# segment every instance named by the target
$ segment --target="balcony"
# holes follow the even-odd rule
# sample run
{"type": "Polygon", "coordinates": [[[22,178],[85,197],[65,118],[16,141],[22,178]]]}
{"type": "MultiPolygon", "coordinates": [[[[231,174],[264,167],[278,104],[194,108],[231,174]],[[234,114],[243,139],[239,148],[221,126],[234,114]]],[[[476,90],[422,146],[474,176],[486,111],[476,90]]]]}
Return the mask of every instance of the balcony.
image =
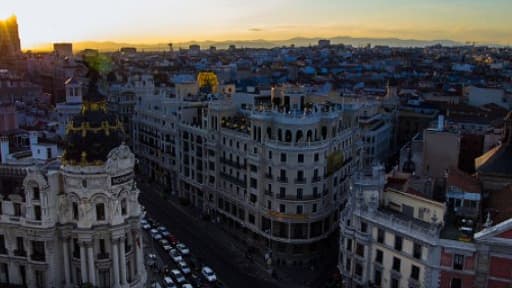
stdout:
{"type": "Polygon", "coordinates": [[[273,175],[267,173],[266,175],[265,173],[265,177],[268,179],[272,180],[273,179],[273,175]]]}
{"type": "Polygon", "coordinates": [[[264,193],[265,195],[269,196],[273,196],[273,192],[269,190],[265,190],[264,193]]]}
{"type": "Polygon", "coordinates": [[[314,176],[312,179],[312,183],[316,183],[321,181],[323,179],[319,176],[314,176]]]}
{"type": "Polygon", "coordinates": [[[14,256],[21,257],[26,257],[27,255],[25,250],[17,249],[15,250],[14,251],[14,256]]]}
{"type": "Polygon", "coordinates": [[[288,177],[281,177],[283,176],[277,178],[278,182],[283,183],[288,183],[288,177]]]}
{"type": "Polygon", "coordinates": [[[33,253],[35,254],[31,254],[31,260],[41,262],[45,262],[45,254],[43,253],[33,253]]]}
{"type": "Polygon", "coordinates": [[[306,184],[306,178],[296,178],[294,181],[295,184],[306,184]]]}

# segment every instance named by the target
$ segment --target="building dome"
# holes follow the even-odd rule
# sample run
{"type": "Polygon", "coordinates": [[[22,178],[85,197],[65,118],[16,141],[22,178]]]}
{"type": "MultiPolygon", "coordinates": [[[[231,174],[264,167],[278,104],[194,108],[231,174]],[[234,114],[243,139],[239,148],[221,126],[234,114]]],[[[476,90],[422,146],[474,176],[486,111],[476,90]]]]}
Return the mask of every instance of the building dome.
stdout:
{"type": "Polygon", "coordinates": [[[107,111],[106,98],[98,91],[96,79],[91,79],[88,91],[84,97],[80,113],[74,116],[68,124],[66,128],[66,144],[63,159],[64,163],[85,165],[102,165],[107,159],[108,153],[114,148],[122,144],[124,137],[124,132],[122,124],[115,115],[107,111]]]}

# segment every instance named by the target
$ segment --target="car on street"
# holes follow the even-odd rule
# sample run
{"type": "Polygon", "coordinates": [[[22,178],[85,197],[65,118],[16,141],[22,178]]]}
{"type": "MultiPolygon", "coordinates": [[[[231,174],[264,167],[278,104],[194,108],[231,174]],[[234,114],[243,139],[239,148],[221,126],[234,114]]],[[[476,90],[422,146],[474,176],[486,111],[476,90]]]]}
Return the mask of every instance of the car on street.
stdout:
{"type": "Polygon", "coordinates": [[[201,273],[205,279],[209,282],[215,282],[217,279],[215,274],[211,268],[207,266],[205,266],[201,269],[201,273]]]}
{"type": "Polygon", "coordinates": [[[158,226],[157,229],[159,232],[168,231],[168,229],[164,226],[158,226]]]}
{"type": "Polygon", "coordinates": [[[152,234],[152,238],[157,241],[162,239],[162,235],[158,233],[154,234],[152,234]]]}
{"type": "Polygon", "coordinates": [[[142,227],[144,230],[150,230],[151,229],[151,225],[149,224],[143,224],[142,227]]]}
{"type": "Polygon", "coordinates": [[[155,254],[148,254],[147,257],[147,266],[150,267],[154,267],[156,265],[156,261],[157,257],[155,254]]]}
{"type": "Polygon", "coordinates": [[[161,247],[165,250],[164,251],[168,252],[173,249],[172,246],[168,245],[165,245],[161,247]]]}
{"type": "Polygon", "coordinates": [[[193,288],[195,287],[191,285],[193,284],[187,283],[184,284],[180,287],[183,288],[193,288]]]}
{"type": "Polygon", "coordinates": [[[168,240],[164,239],[160,239],[159,242],[160,245],[162,246],[169,245],[169,244],[168,240]]]}
{"type": "Polygon", "coordinates": [[[170,244],[174,246],[178,244],[179,242],[179,241],[174,235],[170,234],[167,236],[167,240],[171,243],[170,244]]]}
{"type": "Polygon", "coordinates": [[[172,259],[175,263],[177,263],[184,260],[183,259],[182,257],[176,249],[171,249],[169,252],[169,254],[172,259]]]}
{"type": "Polygon", "coordinates": [[[163,278],[163,280],[166,288],[177,288],[176,284],[174,282],[171,277],[167,276],[163,278]]]}
{"type": "Polygon", "coordinates": [[[176,282],[180,284],[186,282],[186,278],[184,276],[179,270],[175,269],[174,269],[170,271],[171,276],[173,277],[176,282]]]}
{"type": "Polygon", "coordinates": [[[183,274],[187,275],[191,273],[191,270],[185,261],[181,261],[177,263],[178,268],[180,269],[183,274]]]}
{"type": "Polygon", "coordinates": [[[181,254],[185,256],[185,255],[189,255],[190,254],[190,250],[189,249],[186,245],[182,243],[178,243],[176,246],[176,248],[181,254]]]}

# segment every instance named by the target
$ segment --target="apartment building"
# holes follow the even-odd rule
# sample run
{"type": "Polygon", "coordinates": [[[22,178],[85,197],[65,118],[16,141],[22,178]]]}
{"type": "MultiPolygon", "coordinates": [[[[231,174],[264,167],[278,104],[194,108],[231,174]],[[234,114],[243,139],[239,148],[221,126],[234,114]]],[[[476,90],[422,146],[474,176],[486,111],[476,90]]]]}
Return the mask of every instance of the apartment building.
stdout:
{"type": "MultiPolygon", "coordinates": [[[[357,166],[357,124],[356,119],[357,105],[309,104],[306,87],[292,86],[275,87],[271,91],[228,94],[203,94],[192,77],[176,77],[174,91],[142,98],[135,108],[133,137],[134,141],[134,150],[140,159],[140,169],[158,182],[169,185],[172,191],[201,209],[204,213],[228,225],[249,233],[248,240],[265,248],[274,261],[285,264],[305,265],[319,256],[320,243],[337,229],[339,210],[347,195],[351,173],[357,166]]],[[[219,86],[218,91],[228,91],[219,86]]]]}

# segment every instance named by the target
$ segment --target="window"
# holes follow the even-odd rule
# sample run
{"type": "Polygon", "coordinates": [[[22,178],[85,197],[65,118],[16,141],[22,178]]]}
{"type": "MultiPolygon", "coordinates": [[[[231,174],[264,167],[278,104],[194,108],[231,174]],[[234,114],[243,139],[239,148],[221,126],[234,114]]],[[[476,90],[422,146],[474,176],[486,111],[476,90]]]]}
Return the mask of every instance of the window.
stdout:
{"type": "Polygon", "coordinates": [[[127,215],[127,202],[126,198],[125,198],[121,200],[121,214],[123,215],[127,215]]]}
{"type": "Polygon", "coordinates": [[[380,286],[382,282],[382,272],[379,270],[375,270],[374,273],[374,281],[373,281],[376,286],[380,286]]]}
{"type": "Polygon", "coordinates": [[[254,178],[250,178],[250,184],[251,188],[252,188],[256,189],[257,187],[257,180],[254,178]]]}
{"type": "Polygon", "coordinates": [[[45,261],[45,246],[43,241],[31,241],[32,251],[31,259],[38,261],[45,261]]]}
{"type": "Polygon", "coordinates": [[[364,245],[360,244],[361,243],[356,243],[356,254],[361,257],[364,257],[364,245]]]}
{"type": "Polygon", "coordinates": [[[450,287],[451,288],[462,288],[462,280],[459,278],[454,278],[451,280],[450,287]]]}
{"type": "Polygon", "coordinates": [[[352,239],[347,239],[346,246],[346,250],[348,251],[352,251],[352,239]]]}
{"type": "Polygon", "coordinates": [[[79,216],[78,209],[78,204],[77,202],[73,202],[72,205],[72,214],[73,214],[72,216],[74,220],[78,220],[79,216]]]}
{"type": "Polygon", "coordinates": [[[379,228],[378,230],[377,237],[377,242],[383,244],[384,244],[385,235],[385,231],[379,228]]]}
{"type": "Polygon", "coordinates": [[[301,188],[297,188],[296,196],[297,200],[302,200],[303,196],[303,189],[301,188]]]}
{"type": "Polygon", "coordinates": [[[284,213],[285,213],[285,209],[286,211],[285,206],[284,204],[280,204],[279,212],[284,213]]]}
{"type": "Polygon", "coordinates": [[[32,191],[33,193],[33,200],[40,200],[40,192],[39,187],[34,187],[32,191]]]}
{"type": "Polygon", "coordinates": [[[280,192],[279,196],[281,199],[285,198],[286,192],[286,188],[284,187],[280,187],[280,192]]]}
{"type": "Polygon", "coordinates": [[[302,214],[303,212],[303,207],[302,205],[298,205],[296,208],[296,214],[302,214]]]}
{"type": "Polygon", "coordinates": [[[375,262],[382,264],[383,262],[383,251],[378,249],[376,251],[375,262]]]}
{"type": "Polygon", "coordinates": [[[401,251],[402,250],[403,238],[400,236],[395,235],[395,239],[394,248],[399,251],[401,251]]]}
{"type": "Polygon", "coordinates": [[[418,266],[412,265],[411,270],[411,275],[410,277],[415,280],[419,280],[420,268],[418,266]]]}
{"type": "Polygon", "coordinates": [[[320,154],[316,153],[314,155],[314,161],[317,162],[319,161],[319,155],[320,154]]]}
{"type": "Polygon", "coordinates": [[[464,262],[464,255],[456,254],[454,254],[454,258],[453,267],[455,270],[463,270],[464,262]]]}
{"type": "Polygon", "coordinates": [[[280,157],[281,161],[282,162],[286,162],[287,158],[285,153],[281,153],[280,157]]]}
{"type": "Polygon", "coordinates": [[[268,151],[268,159],[271,160],[272,158],[272,151],[268,151]]]}
{"type": "Polygon", "coordinates": [[[363,233],[367,233],[367,226],[368,226],[366,222],[361,222],[360,225],[360,231],[363,233]]]}
{"type": "Polygon", "coordinates": [[[317,205],[315,202],[312,206],[312,212],[315,213],[317,212],[317,205]]]}
{"type": "Polygon", "coordinates": [[[103,203],[100,203],[96,204],[96,217],[97,221],[104,221],[105,219],[105,207],[103,203]]]}
{"type": "Polygon", "coordinates": [[[360,263],[356,263],[355,268],[355,274],[360,277],[362,277],[363,271],[362,265],[360,263]]]}
{"type": "Polygon", "coordinates": [[[272,208],[272,201],[268,200],[267,203],[267,209],[271,210],[272,208]]]}
{"type": "Polygon", "coordinates": [[[249,214],[248,218],[249,222],[249,223],[254,224],[255,224],[255,216],[253,214],[249,214]]]}
{"type": "Polygon", "coordinates": [[[5,240],[4,235],[0,235],[0,254],[7,254],[7,252],[5,244],[5,240]]]}
{"type": "Polygon", "coordinates": [[[21,204],[19,203],[13,203],[14,212],[14,216],[19,217],[21,217],[21,204]]]}
{"type": "Polygon", "coordinates": [[[345,270],[347,271],[351,271],[351,262],[350,258],[347,257],[345,266],[345,270]]]}
{"type": "Polygon", "coordinates": [[[298,163],[303,163],[304,161],[304,154],[298,154],[298,163]]]}
{"type": "Polygon", "coordinates": [[[401,262],[400,258],[394,257],[393,256],[393,260],[392,269],[397,272],[400,272],[400,268],[401,262]]]}
{"type": "Polygon", "coordinates": [[[34,216],[35,220],[40,221],[41,219],[41,206],[37,205],[35,205],[34,208],[34,216]]]}
{"type": "Polygon", "coordinates": [[[422,257],[422,246],[420,244],[414,243],[413,250],[413,257],[417,259],[421,259],[422,257]]]}
{"type": "Polygon", "coordinates": [[[395,278],[392,278],[391,281],[391,288],[399,288],[399,280],[395,278]]]}

